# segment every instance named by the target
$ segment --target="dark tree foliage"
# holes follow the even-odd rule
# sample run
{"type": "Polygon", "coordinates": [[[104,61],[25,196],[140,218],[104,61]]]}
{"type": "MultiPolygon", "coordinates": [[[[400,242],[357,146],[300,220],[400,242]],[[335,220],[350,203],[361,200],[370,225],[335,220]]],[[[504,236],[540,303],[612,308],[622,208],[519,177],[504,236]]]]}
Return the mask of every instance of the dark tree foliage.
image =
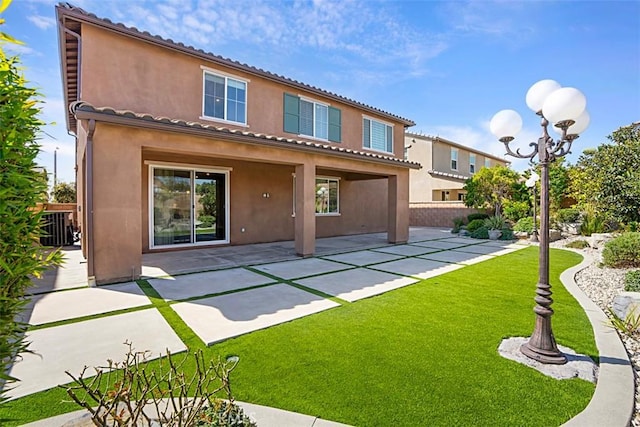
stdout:
{"type": "MultiPolygon", "coordinates": [[[[16,321],[16,316],[24,307],[26,290],[31,284],[31,276],[38,276],[51,264],[59,264],[61,259],[57,251],[48,251],[39,245],[41,213],[36,210],[37,203],[46,201],[47,184],[43,174],[37,171],[35,160],[41,147],[35,142],[37,133],[42,123],[36,116],[40,111],[34,90],[25,86],[25,81],[19,71],[18,58],[6,56],[0,45],[0,385],[17,380],[7,375],[9,364],[17,354],[26,351],[28,344],[23,340],[26,324],[16,321]]],[[[0,33],[0,43],[11,41],[10,36],[0,33]]],[[[5,400],[6,387],[0,393],[0,401],[5,400]]]]}

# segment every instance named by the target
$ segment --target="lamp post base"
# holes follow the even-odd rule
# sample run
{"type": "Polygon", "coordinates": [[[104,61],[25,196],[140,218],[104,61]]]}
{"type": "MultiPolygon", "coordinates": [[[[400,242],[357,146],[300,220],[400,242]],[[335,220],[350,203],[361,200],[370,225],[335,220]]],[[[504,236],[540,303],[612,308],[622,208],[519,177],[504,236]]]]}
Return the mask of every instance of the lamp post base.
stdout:
{"type": "Polygon", "coordinates": [[[538,236],[538,232],[537,231],[533,231],[531,235],[530,240],[532,242],[539,242],[538,236]]]}
{"type": "Polygon", "coordinates": [[[541,363],[548,364],[552,364],[561,365],[567,363],[567,359],[565,355],[560,351],[556,348],[555,350],[547,350],[530,346],[530,341],[520,346],[520,351],[526,356],[541,363]]]}

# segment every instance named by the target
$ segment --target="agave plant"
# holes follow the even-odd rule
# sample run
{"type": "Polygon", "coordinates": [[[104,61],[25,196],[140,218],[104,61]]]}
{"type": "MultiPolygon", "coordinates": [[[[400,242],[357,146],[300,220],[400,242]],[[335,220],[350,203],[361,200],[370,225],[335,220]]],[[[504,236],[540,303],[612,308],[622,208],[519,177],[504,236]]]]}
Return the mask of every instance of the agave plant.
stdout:
{"type": "Polygon", "coordinates": [[[507,228],[507,224],[505,218],[500,215],[496,215],[488,218],[484,220],[484,226],[491,230],[502,230],[503,228],[507,228]]]}

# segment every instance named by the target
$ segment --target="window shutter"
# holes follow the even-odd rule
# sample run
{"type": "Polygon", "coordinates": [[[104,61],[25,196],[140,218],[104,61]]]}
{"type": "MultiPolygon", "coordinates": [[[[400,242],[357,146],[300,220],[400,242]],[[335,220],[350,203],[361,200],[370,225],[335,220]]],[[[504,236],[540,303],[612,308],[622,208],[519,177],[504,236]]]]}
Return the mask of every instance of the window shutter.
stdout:
{"type": "Polygon", "coordinates": [[[393,127],[391,126],[386,126],[387,134],[387,150],[390,154],[394,152],[393,147],[393,127]]]}
{"type": "Polygon", "coordinates": [[[341,142],[341,110],[333,107],[329,107],[328,110],[329,122],[328,137],[329,141],[336,142],[341,142]]]}
{"type": "Polygon", "coordinates": [[[368,119],[363,119],[363,147],[369,148],[371,147],[370,128],[370,120],[368,119]]]}
{"type": "Polygon", "coordinates": [[[297,96],[284,93],[284,132],[299,134],[299,99],[297,96]]]}

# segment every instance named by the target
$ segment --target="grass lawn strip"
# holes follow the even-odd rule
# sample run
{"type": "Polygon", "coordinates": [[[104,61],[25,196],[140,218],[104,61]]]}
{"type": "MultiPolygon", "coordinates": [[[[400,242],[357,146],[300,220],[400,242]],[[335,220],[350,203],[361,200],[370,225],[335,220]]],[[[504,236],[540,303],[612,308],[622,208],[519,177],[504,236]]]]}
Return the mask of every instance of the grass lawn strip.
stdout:
{"type": "MultiPolygon", "coordinates": [[[[559,425],[581,411],[591,398],[595,385],[578,379],[559,381],[498,355],[497,348],[503,338],[513,336],[530,336],[534,324],[533,301],[537,279],[537,249],[532,247],[439,276],[390,292],[206,347],[181,320],[164,300],[147,292],[148,283],[138,282],[189,348],[203,348],[210,358],[240,355],[240,363],[231,378],[236,399],[281,408],[355,425],[559,425]]],[[[551,276],[554,294],[554,332],[558,342],[584,354],[597,355],[591,326],[580,306],[559,283],[559,273],[579,261],[581,256],[567,251],[551,250],[551,276]]],[[[59,403],[67,398],[63,390],[53,389],[0,405],[0,424],[10,427],[76,409],[75,404],[59,403]]]]}

